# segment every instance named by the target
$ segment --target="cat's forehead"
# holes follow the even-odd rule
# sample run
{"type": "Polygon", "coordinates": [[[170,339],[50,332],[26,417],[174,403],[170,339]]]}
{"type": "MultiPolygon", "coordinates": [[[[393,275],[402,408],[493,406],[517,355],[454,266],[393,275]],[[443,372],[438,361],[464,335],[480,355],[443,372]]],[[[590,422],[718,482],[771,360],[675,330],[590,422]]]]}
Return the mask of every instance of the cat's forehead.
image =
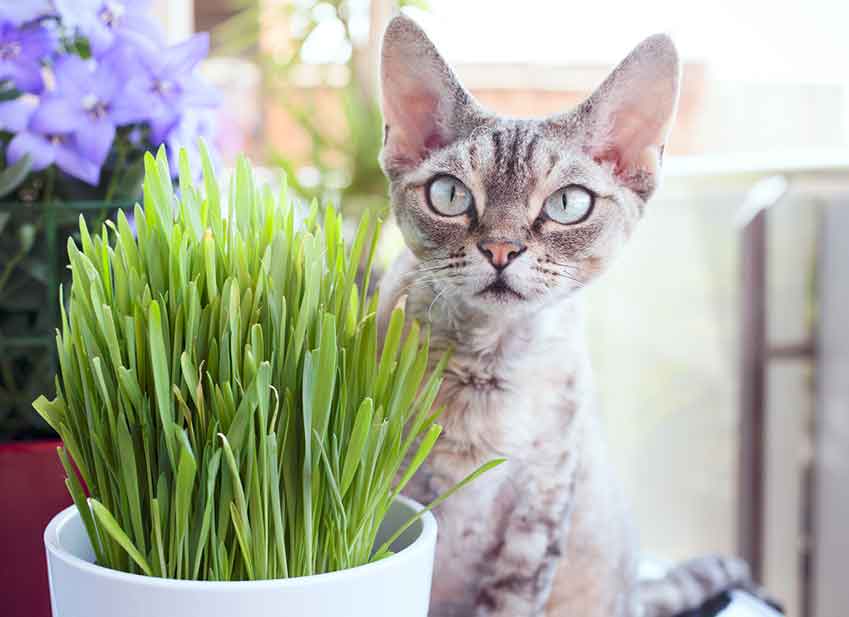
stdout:
{"type": "Polygon", "coordinates": [[[491,197],[508,199],[514,196],[525,195],[552,175],[556,175],[565,165],[581,164],[580,149],[570,136],[572,132],[567,125],[553,126],[550,120],[530,118],[510,118],[494,117],[479,125],[464,138],[458,140],[438,156],[434,162],[446,172],[473,181],[491,197]]]}

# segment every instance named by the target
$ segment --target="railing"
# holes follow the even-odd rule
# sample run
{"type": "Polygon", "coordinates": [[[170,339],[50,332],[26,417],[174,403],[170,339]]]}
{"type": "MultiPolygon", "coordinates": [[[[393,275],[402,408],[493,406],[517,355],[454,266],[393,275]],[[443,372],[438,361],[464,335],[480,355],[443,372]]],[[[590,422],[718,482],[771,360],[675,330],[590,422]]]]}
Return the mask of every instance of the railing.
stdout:
{"type": "MultiPolygon", "coordinates": [[[[717,186],[738,186],[744,196],[738,212],[740,246],[739,269],[739,411],[740,431],[737,528],[739,553],[750,562],[756,579],[763,580],[765,570],[767,477],[771,470],[767,464],[768,428],[768,370],[775,361],[807,360],[815,367],[814,413],[809,436],[814,450],[807,473],[803,473],[801,527],[799,533],[800,610],[805,617],[836,617],[849,603],[849,587],[839,582],[849,548],[849,408],[849,266],[849,151],[807,152],[670,159],[666,171],[670,183],[696,184],[708,191],[717,186]],[[770,308],[768,299],[770,210],[783,202],[792,202],[797,208],[810,207],[813,201],[821,208],[816,251],[817,263],[810,300],[817,310],[807,332],[793,332],[799,338],[772,345],[768,331],[770,308]]],[[[783,276],[804,276],[802,263],[797,271],[788,271],[783,276]]],[[[795,536],[784,540],[795,543],[795,536]]]]}

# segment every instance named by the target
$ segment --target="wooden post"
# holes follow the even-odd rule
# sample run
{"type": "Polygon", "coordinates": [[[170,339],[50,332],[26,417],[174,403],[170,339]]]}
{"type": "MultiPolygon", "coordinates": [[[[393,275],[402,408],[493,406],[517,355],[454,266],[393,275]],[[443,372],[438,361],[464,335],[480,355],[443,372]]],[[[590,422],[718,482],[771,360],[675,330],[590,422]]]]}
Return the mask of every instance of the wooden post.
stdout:
{"type": "Polygon", "coordinates": [[[761,209],[744,229],[741,250],[741,340],[740,430],[738,514],[738,551],[749,562],[755,581],[760,581],[762,577],[764,503],[765,413],[766,323],[766,287],[767,211],[761,209]]]}
{"type": "Polygon", "coordinates": [[[819,299],[817,398],[815,480],[813,521],[814,542],[812,590],[810,612],[811,617],[842,617],[849,606],[849,587],[846,583],[846,565],[849,554],[849,326],[849,248],[846,241],[849,236],[849,204],[833,203],[825,207],[821,224],[818,285],[819,299]]]}

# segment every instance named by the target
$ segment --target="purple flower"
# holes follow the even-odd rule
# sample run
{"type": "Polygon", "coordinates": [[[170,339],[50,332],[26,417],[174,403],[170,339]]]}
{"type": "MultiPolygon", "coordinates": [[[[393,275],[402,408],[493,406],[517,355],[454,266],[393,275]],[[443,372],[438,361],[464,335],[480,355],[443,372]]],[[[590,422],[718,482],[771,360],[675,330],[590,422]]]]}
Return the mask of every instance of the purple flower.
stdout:
{"type": "Polygon", "coordinates": [[[198,179],[202,178],[202,169],[198,150],[199,138],[203,137],[207,144],[211,142],[215,134],[216,115],[214,110],[203,108],[185,110],[169,128],[162,139],[151,139],[155,149],[160,142],[165,144],[172,173],[176,174],[178,169],[179,153],[180,149],[186,149],[193,178],[198,179]]]}
{"type": "Polygon", "coordinates": [[[125,94],[130,99],[144,106],[151,125],[151,138],[154,143],[162,143],[184,110],[190,107],[214,107],[218,101],[216,93],[199,78],[193,75],[193,70],[199,61],[208,54],[209,40],[207,33],[200,33],[183,42],[156,53],[140,49],[139,58],[143,70],[137,75],[129,80],[125,94]]]}
{"type": "Polygon", "coordinates": [[[63,171],[92,185],[97,185],[99,178],[100,166],[85,157],[75,136],[70,133],[48,133],[35,130],[32,126],[32,117],[36,109],[37,101],[32,97],[21,98],[0,104],[0,127],[16,134],[10,142],[6,152],[7,163],[12,166],[25,155],[30,155],[32,170],[37,171],[45,168],[54,163],[63,171]]]}
{"type": "Polygon", "coordinates": [[[7,0],[0,5],[0,22],[7,21],[15,25],[20,25],[54,13],[51,0],[7,0]]]}
{"type": "Polygon", "coordinates": [[[31,25],[17,28],[9,21],[0,23],[0,81],[11,80],[18,89],[27,92],[39,92],[43,87],[43,83],[41,71],[41,60],[52,51],[54,44],[53,39],[49,31],[38,25],[31,25]]]}
{"type": "Polygon", "coordinates": [[[30,118],[38,103],[37,97],[29,95],[25,95],[9,101],[0,102],[0,131],[15,133],[25,130],[29,122],[30,118]]]}
{"type": "Polygon", "coordinates": [[[31,126],[37,131],[48,134],[73,134],[81,153],[99,167],[103,164],[112,146],[117,126],[132,123],[141,119],[141,115],[135,107],[127,104],[127,98],[121,96],[123,82],[121,74],[113,64],[106,60],[98,62],[84,60],[76,56],[66,56],[57,62],[54,69],[56,87],[43,97],[40,105],[31,119],[31,126]]]}
{"type": "Polygon", "coordinates": [[[88,40],[93,54],[97,56],[108,50],[116,40],[128,40],[142,44],[147,41],[160,45],[162,41],[161,31],[156,23],[147,13],[148,0],[53,0],[64,23],[71,28],[75,29],[88,40]]]}

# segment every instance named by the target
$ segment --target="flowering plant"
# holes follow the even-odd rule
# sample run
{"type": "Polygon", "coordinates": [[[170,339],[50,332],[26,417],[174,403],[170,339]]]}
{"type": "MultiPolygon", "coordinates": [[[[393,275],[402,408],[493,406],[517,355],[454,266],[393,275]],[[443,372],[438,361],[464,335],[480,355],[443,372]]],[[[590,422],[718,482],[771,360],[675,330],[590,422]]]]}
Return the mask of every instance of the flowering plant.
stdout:
{"type": "Polygon", "coordinates": [[[59,178],[66,176],[99,190],[85,196],[112,199],[127,176],[134,181],[124,183],[128,193],[137,192],[141,175],[141,153],[163,144],[173,153],[181,146],[190,147],[210,128],[207,119],[217,97],[194,73],[195,66],[208,52],[208,35],[199,33],[182,43],[166,48],[159,29],[146,12],[145,0],[38,0],[24,3],[9,3],[0,8],[0,143],[4,160],[0,189],[0,198],[25,186],[28,175],[55,167],[59,178]]]}
{"type": "Polygon", "coordinates": [[[181,146],[191,150],[200,137],[209,137],[216,94],[197,77],[195,67],[208,52],[208,35],[200,33],[175,46],[165,46],[162,33],[147,12],[149,0],[0,0],[0,349],[0,441],[38,437],[50,432],[32,411],[30,403],[36,393],[52,389],[51,353],[46,352],[57,323],[55,304],[59,285],[69,279],[61,257],[69,238],[79,239],[78,218],[81,212],[94,229],[110,213],[103,205],[129,205],[140,197],[144,152],[163,146],[172,160],[181,146]]]}

